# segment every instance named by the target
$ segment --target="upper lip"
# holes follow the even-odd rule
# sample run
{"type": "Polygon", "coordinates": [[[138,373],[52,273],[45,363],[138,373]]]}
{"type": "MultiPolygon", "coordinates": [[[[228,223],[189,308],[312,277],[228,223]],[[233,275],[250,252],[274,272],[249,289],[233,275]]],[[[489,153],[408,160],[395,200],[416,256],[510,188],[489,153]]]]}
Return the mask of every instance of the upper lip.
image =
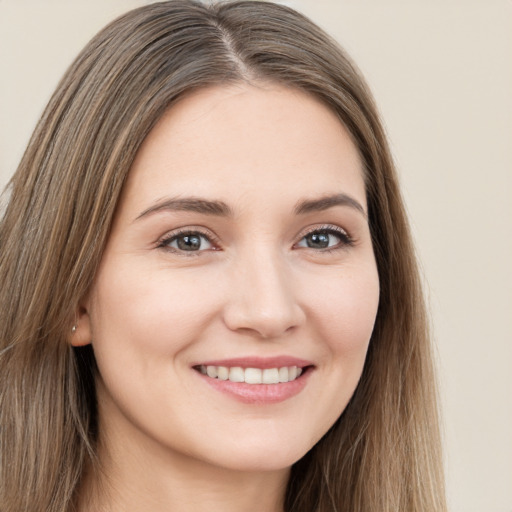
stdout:
{"type": "Polygon", "coordinates": [[[299,368],[304,368],[308,366],[313,366],[312,362],[307,360],[295,357],[282,355],[284,356],[268,357],[261,357],[253,356],[211,360],[198,362],[192,366],[217,366],[230,367],[253,368],[258,368],[262,369],[288,367],[295,366],[299,368]]]}

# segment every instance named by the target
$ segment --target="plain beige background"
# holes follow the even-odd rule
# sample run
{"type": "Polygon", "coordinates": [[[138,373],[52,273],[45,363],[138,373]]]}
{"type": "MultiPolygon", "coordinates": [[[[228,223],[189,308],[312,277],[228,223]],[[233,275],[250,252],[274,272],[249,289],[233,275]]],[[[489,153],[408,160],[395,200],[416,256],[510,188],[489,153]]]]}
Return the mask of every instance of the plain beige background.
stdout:
{"type": "MultiPolygon", "coordinates": [[[[512,199],[512,0],[298,0],[283,2],[305,12],[337,38],[351,54],[366,75],[383,115],[401,177],[423,268],[433,315],[440,371],[450,506],[452,512],[512,512],[512,199]]],[[[92,35],[117,14],[150,1],[139,0],[0,0],[0,185],[2,189],[14,170],[36,121],[57,82],[71,60],[92,35]]]]}

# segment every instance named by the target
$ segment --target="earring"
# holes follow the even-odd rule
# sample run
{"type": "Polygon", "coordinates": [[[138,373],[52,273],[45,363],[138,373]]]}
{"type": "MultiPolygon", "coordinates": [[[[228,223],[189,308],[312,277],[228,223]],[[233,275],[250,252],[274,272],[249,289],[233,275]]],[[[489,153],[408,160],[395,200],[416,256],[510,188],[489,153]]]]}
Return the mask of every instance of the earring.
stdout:
{"type": "Polygon", "coordinates": [[[76,324],[72,326],[71,332],[74,334],[75,333],[77,329],[77,325],[76,324]]]}

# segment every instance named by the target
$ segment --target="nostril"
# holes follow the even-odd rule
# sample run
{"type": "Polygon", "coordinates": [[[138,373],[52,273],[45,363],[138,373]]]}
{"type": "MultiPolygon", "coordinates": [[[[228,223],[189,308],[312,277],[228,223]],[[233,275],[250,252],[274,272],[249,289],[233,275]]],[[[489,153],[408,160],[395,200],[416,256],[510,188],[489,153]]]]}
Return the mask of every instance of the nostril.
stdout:
{"type": "Polygon", "coordinates": [[[234,302],[225,308],[224,321],[226,326],[231,330],[244,334],[254,336],[265,339],[276,339],[293,332],[303,323],[305,316],[303,312],[299,306],[295,304],[283,304],[280,308],[261,307],[255,304],[234,302]]]}

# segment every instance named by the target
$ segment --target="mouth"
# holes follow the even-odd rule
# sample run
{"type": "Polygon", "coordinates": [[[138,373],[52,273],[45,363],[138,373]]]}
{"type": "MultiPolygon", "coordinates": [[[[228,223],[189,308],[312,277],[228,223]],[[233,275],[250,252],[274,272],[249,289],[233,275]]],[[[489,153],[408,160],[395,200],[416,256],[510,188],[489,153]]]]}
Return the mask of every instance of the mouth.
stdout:
{"type": "Polygon", "coordinates": [[[312,366],[307,366],[303,367],[294,365],[269,368],[247,367],[235,366],[199,365],[194,367],[195,370],[213,379],[217,379],[221,381],[228,381],[236,383],[243,383],[251,385],[266,384],[278,384],[292,382],[299,378],[304,372],[309,370],[312,366]]]}
{"type": "Polygon", "coordinates": [[[310,375],[314,372],[315,366],[309,361],[288,357],[281,357],[266,359],[250,358],[223,360],[203,362],[192,367],[203,381],[214,389],[245,404],[260,405],[272,404],[285,401],[299,394],[307,385],[310,375]]]}

